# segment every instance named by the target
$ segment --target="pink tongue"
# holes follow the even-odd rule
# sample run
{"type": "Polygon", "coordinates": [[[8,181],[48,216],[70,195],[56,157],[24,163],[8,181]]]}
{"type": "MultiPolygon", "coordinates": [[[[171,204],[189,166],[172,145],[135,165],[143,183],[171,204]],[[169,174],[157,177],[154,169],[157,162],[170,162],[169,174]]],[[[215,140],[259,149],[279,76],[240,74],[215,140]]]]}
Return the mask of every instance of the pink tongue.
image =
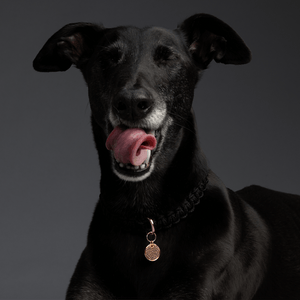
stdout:
{"type": "Polygon", "coordinates": [[[144,130],[137,128],[129,128],[125,130],[118,126],[111,132],[111,133],[107,139],[106,144],[106,148],[113,151],[115,159],[124,164],[130,163],[135,166],[139,166],[146,160],[147,156],[147,149],[151,150],[156,147],[156,140],[154,136],[150,134],[146,134],[144,130]]]}

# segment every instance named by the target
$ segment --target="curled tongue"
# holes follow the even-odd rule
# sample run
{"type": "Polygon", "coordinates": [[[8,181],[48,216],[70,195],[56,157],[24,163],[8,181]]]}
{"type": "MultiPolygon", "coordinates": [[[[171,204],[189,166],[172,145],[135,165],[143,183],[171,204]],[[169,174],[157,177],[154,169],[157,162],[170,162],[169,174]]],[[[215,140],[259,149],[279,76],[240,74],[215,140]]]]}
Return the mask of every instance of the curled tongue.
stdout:
{"type": "Polygon", "coordinates": [[[125,129],[117,126],[111,133],[107,139],[106,144],[106,148],[113,151],[115,159],[120,162],[124,164],[130,163],[135,166],[140,166],[147,158],[147,150],[153,150],[156,146],[156,140],[154,136],[150,134],[146,134],[146,132],[139,128],[131,128],[125,129]]]}

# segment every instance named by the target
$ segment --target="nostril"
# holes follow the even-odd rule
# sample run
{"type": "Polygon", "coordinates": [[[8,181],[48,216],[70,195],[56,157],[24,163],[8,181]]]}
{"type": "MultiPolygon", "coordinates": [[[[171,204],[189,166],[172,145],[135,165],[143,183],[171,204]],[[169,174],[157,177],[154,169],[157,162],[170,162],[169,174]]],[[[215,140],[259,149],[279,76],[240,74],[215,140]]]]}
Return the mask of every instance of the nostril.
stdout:
{"type": "Polygon", "coordinates": [[[137,107],[141,110],[145,111],[149,109],[151,105],[151,103],[147,101],[140,101],[137,105],[137,107]]]}
{"type": "Polygon", "coordinates": [[[127,107],[126,106],[124,102],[120,101],[117,103],[116,109],[119,111],[123,111],[126,110],[127,107]]]}

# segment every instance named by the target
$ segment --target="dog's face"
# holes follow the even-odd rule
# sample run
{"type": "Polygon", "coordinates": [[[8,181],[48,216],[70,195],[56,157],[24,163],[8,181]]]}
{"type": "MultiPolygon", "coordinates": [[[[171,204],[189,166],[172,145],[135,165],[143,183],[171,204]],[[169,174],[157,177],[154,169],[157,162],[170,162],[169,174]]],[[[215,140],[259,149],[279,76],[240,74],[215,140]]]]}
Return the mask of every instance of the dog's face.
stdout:
{"type": "Polygon", "coordinates": [[[132,181],[144,180],[163,165],[170,164],[180,145],[183,135],[183,128],[192,130],[191,111],[194,90],[199,74],[213,59],[218,62],[238,64],[250,61],[250,52],[238,35],[227,25],[211,15],[200,14],[188,18],[174,31],[155,27],[141,29],[134,27],[119,27],[109,29],[87,23],[79,23],[66,25],[49,39],[34,61],[35,69],[41,71],[64,71],[74,64],[81,70],[88,85],[90,102],[93,118],[106,134],[106,145],[111,154],[111,166],[114,173],[123,180],[132,181]]]}
{"type": "Polygon", "coordinates": [[[144,161],[137,165],[127,162],[116,160],[115,150],[111,151],[111,159],[113,171],[121,178],[128,181],[135,181],[142,180],[148,177],[158,165],[170,158],[169,148],[174,149],[179,145],[181,128],[185,126],[191,109],[194,88],[198,75],[198,71],[185,44],[183,37],[179,32],[158,28],[152,28],[140,29],[132,27],[122,27],[104,31],[96,50],[83,70],[89,89],[89,95],[93,116],[98,124],[104,128],[107,138],[115,127],[128,128],[137,128],[155,137],[156,143],[154,150],[147,150],[147,157],[144,161]]]}

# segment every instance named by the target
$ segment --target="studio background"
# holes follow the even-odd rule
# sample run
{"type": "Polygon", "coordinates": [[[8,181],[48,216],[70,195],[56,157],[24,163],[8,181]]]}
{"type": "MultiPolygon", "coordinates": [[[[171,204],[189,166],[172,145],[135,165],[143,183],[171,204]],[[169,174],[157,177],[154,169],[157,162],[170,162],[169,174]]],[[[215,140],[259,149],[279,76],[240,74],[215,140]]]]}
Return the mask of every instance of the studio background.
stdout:
{"type": "Polygon", "coordinates": [[[115,0],[101,1],[58,0],[46,1],[0,0],[1,44],[0,50],[1,68],[0,93],[1,97],[0,122],[1,145],[0,204],[0,299],[64,299],[67,286],[81,252],[85,246],[88,228],[99,193],[100,170],[91,132],[87,89],[79,71],[73,67],[66,72],[52,73],[38,73],[32,69],[32,60],[49,37],[67,23],[84,21],[102,23],[107,27],[122,25],[148,26],[155,25],[172,29],[190,15],[201,12],[213,14],[227,23],[241,36],[252,51],[253,60],[247,65],[235,66],[212,63],[200,82],[195,93],[194,107],[197,119],[200,142],[213,170],[229,188],[236,190],[251,184],[257,184],[273,189],[286,192],[300,194],[300,148],[299,133],[300,85],[299,80],[300,58],[300,33],[299,10],[300,4],[299,0],[207,1],[134,0],[130,1],[115,0]]]}

